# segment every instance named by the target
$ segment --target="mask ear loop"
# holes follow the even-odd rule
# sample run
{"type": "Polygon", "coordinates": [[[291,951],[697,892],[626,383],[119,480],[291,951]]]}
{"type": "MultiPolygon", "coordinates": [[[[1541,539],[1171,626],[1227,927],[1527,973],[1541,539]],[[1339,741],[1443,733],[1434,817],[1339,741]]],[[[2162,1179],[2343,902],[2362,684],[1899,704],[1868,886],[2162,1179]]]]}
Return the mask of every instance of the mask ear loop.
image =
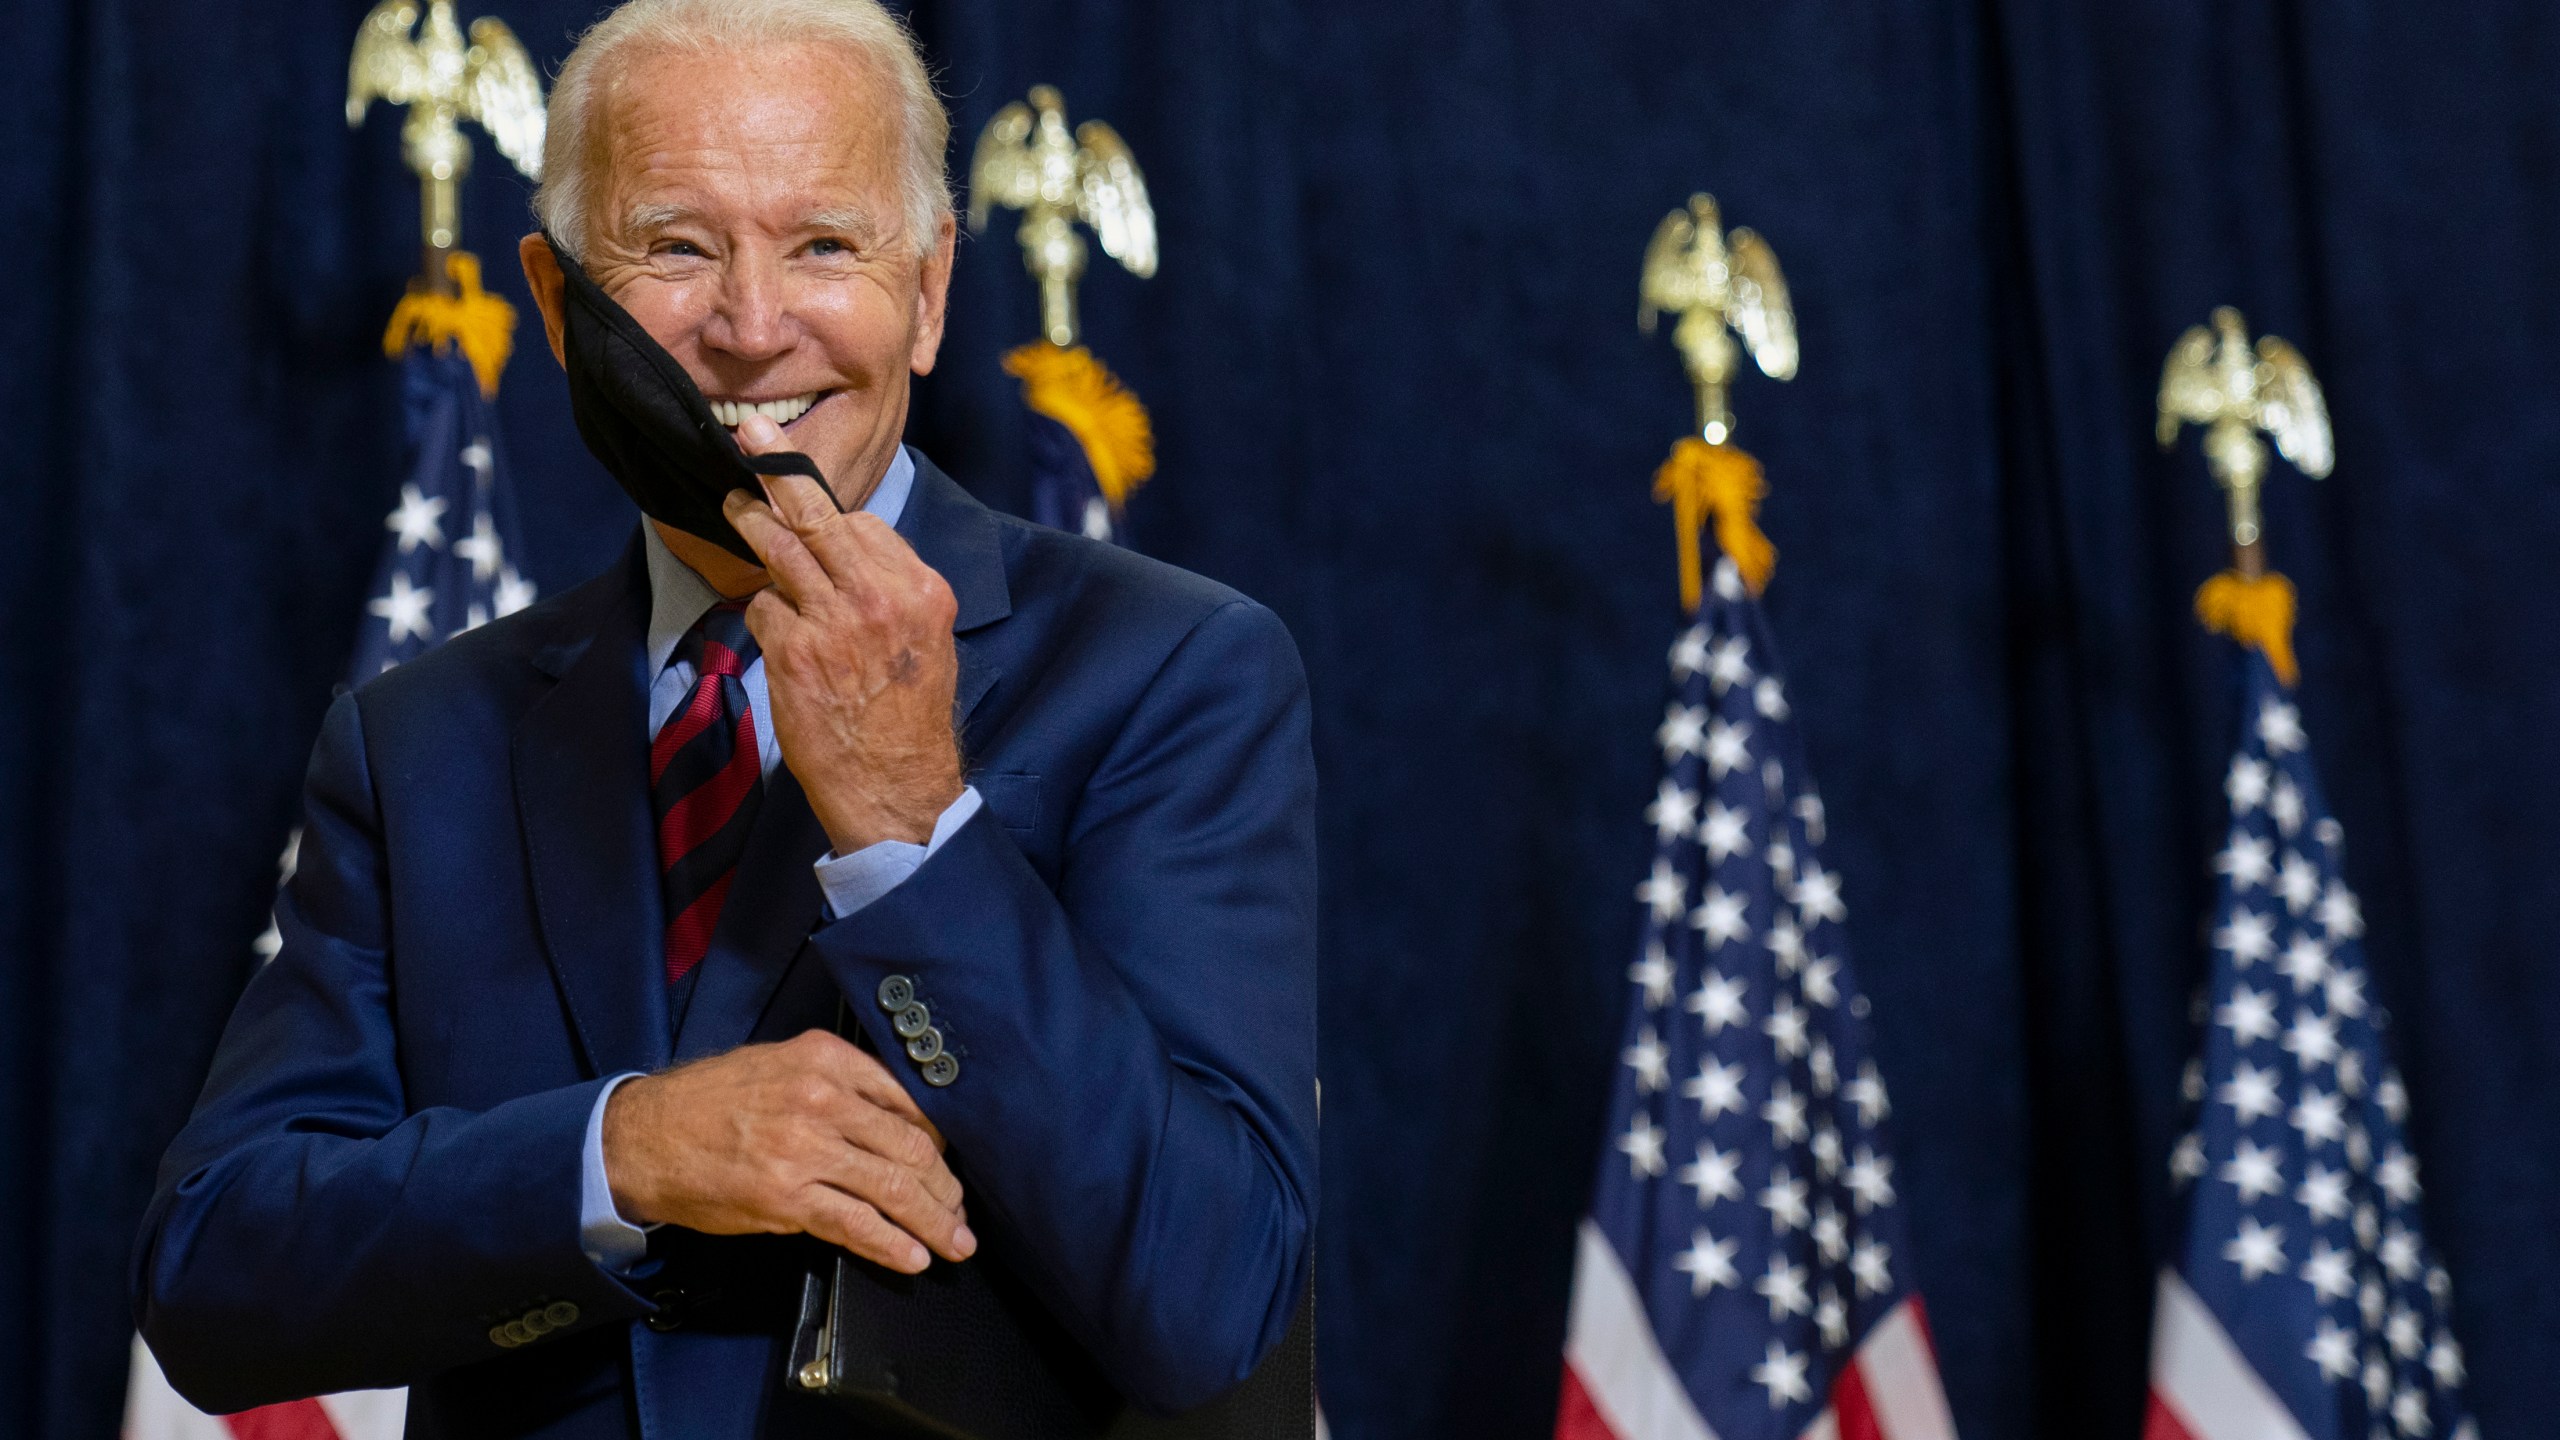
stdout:
{"type": "Polygon", "coordinates": [[[759,476],[800,475],[815,481],[839,511],[843,503],[811,457],[794,450],[750,456],[737,445],[734,435],[713,416],[706,399],[688,373],[625,309],[605,293],[545,228],[540,232],[566,279],[567,299],[587,310],[650,367],[683,410],[702,441],[745,470],[759,476]]]}

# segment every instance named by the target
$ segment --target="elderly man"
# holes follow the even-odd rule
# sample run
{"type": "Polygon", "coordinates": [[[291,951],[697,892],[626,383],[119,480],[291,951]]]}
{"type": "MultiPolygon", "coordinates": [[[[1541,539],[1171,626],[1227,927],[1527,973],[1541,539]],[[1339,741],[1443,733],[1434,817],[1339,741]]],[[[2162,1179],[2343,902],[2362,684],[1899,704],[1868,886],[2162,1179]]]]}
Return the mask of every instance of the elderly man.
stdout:
{"type": "Polygon", "coordinates": [[[556,81],[539,234],[521,248],[553,351],[580,376],[580,426],[651,517],[604,576],[363,685],[331,708],[310,769],[300,869],[278,906],[284,948],[243,995],[196,1113],[169,1153],[136,1260],[140,1327],[182,1394],[219,1411],[334,1390],[409,1384],[412,1435],[677,1437],[870,1433],[803,1389],[786,1344],[843,1252],[851,1303],[913,1368],[958,1367],[964,1388],[1009,1404],[1029,1356],[1099,1430],[1118,1405],[1183,1412],[1236,1387],[1280,1340],[1304,1298],[1315,1197],[1312,767],[1304,682],[1287,634],[1266,609],[1181,571],[989,513],[900,441],[913,376],[932,368],[955,246],[941,163],[949,125],[909,38],[872,0],[632,0],[585,35],[556,81]],[[817,471],[706,499],[683,528],[648,444],[599,438],[647,406],[597,386],[581,316],[617,310],[662,351],[676,399],[732,428],[730,459],[793,452],[817,471]],[[972,1340],[897,1331],[936,1276],[984,1276],[1014,1332],[971,1374],[972,1340]]]}

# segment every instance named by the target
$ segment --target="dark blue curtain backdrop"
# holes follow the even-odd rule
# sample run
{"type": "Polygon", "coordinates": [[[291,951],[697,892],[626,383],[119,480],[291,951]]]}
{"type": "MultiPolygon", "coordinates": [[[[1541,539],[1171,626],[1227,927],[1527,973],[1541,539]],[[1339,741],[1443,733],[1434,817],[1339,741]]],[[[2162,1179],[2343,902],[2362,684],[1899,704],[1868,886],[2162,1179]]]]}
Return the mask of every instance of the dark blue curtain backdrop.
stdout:
{"type": "MultiPolygon", "coordinates": [[[[1551,1409],[1570,1251],[1623,992],[1675,588],[1670,527],[1647,478],[1690,410],[1673,351],[1634,328],[1636,262],[1654,221],[1698,187],[1771,239],[1797,291],[1804,374],[1740,387],[1741,438],[1767,462],[1780,567],[1769,601],[1824,792],[1898,1122],[1919,1267],[1963,1433],[1975,1440],[2134,1436],[2171,1130],[2232,714],[2231,655],[2188,619],[2187,596],[2222,560],[2218,501],[2193,451],[2153,448],[2150,401],[2166,346],[2218,302],[2299,343],[2328,387],[2339,429],[2335,478],[2272,482],[2272,550],[2303,591],[2304,704],[2368,903],[2373,961],[2412,1077],[2433,1232],[2450,1259],[2478,1410],[2493,1440],[2547,1433],[2560,1405],[2560,1065],[2560,765],[2560,483],[2560,17],[2541,4],[2278,0],[1921,0],[1893,5],[924,0],[917,12],[967,141],[998,105],[1045,80],[1130,139],[1162,210],[1163,273],[1142,284],[1098,262],[1082,296],[1093,343],[1153,407],[1163,468],[1132,514],[1152,550],[1265,598],[1291,623],[1316,681],[1325,786],[1323,1379],[1345,1438],[1542,1435],[1551,1409]]],[[[16,0],[0,56],[0,197],[11,258],[0,385],[11,442],[0,778],[0,1434],[100,1438],[115,1427],[128,1337],[123,1267],[150,1176],[248,966],[312,731],[346,658],[397,470],[397,383],[377,336],[413,262],[417,203],[385,111],[350,133],[339,112],[359,0],[16,0]]],[[[1036,305],[1008,229],[963,245],[951,341],[918,406],[914,437],[991,502],[1024,502],[1025,435],[999,350],[1031,335],[1036,305]]],[[[555,591],[607,560],[632,518],[572,435],[556,370],[529,329],[501,401],[536,578],[555,591]]],[[[525,190],[484,145],[465,232],[509,295],[525,190]]],[[[551,67],[596,0],[487,0],[551,67]]]]}

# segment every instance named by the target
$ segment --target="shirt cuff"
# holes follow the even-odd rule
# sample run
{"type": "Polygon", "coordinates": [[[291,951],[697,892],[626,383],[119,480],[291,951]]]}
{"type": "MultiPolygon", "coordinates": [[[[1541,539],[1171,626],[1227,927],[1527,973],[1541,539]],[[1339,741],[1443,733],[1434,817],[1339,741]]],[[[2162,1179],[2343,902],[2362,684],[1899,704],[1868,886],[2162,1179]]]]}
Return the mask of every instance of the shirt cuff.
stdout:
{"type": "Polygon", "coordinates": [[[880,841],[845,857],[831,853],[814,864],[816,877],[826,898],[830,920],[842,920],[884,896],[910,876],[982,807],[981,795],[971,785],[940,815],[928,842],[923,846],[901,841],[880,841]]]}
{"type": "Polygon", "coordinates": [[[599,1094],[590,1113],[584,1139],[580,1218],[581,1247],[592,1262],[619,1275],[646,1256],[647,1230],[626,1221],[614,1205],[605,1168],[602,1129],[606,1106],[617,1088],[640,1073],[630,1072],[611,1078],[599,1094]]]}

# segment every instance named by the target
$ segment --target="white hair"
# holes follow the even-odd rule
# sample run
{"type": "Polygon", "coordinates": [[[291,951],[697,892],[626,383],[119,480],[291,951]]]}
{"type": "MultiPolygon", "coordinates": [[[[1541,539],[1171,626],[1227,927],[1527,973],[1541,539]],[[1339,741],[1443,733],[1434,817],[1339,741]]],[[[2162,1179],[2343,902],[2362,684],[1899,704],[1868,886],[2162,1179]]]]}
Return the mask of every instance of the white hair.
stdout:
{"type": "Polygon", "coordinates": [[[583,33],[560,69],[550,93],[542,181],[532,201],[539,224],[576,258],[593,235],[595,184],[589,165],[599,148],[591,131],[599,102],[608,93],[618,60],[649,51],[710,52],[798,42],[834,43],[852,52],[890,83],[905,141],[900,179],[907,236],[919,251],[930,251],[953,207],[943,162],[951,124],[915,40],[903,23],[875,0],[627,0],[583,33]]]}

